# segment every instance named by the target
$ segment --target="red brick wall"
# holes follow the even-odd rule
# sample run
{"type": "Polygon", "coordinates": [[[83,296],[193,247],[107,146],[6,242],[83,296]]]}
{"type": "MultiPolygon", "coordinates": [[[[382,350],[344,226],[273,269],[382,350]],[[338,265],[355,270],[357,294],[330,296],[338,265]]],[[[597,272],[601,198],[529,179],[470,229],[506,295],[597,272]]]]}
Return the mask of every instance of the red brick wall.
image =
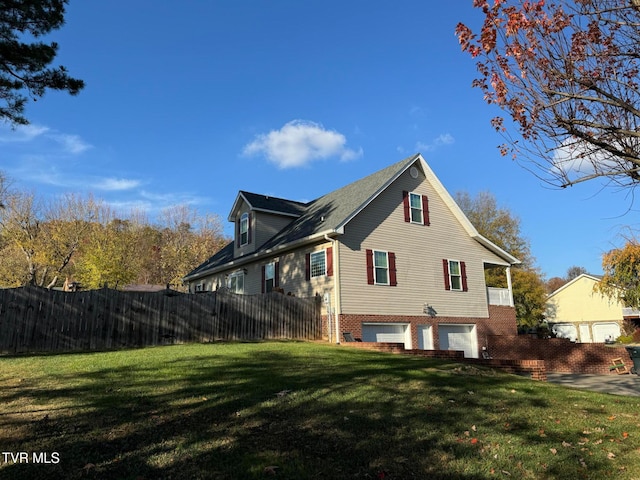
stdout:
{"type": "Polygon", "coordinates": [[[399,316],[364,314],[346,314],[340,315],[340,341],[343,341],[342,332],[351,332],[355,338],[362,338],[362,323],[409,323],[411,328],[412,348],[418,348],[418,325],[432,325],[434,347],[439,346],[438,324],[476,324],[477,334],[480,352],[482,346],[487,346],[487,337],[491,335],[517,335],[517,329],[514,307],[496,306],[490,305],[489,310],[490,318],[429,317],[425,315],[419,316],[399,316]]]}
{"type": "Polygon", "coordinates": [[[352,342],[342,344],[351,348],[370,349],[390,353],[397,353],[432,358],[445,359],[453,361],[499,369],[509,373],[520,374],[524,373],[530,375],[533,380],[547,381],[545,362],[541,360],[520,360],[498,359],[468,359],[464,357],[464,353],[460,351],[438,350],[422,350],[414,349],[410,350],[404,349],[403,344],[399,343],[352,342]]]}
{"type": "Polygon", "coordinates": [[[547,339],[541,339],[528,335],[514,335],[512,336],[488,336],[488,343],[489,353],[493,358],[508,359],[535,359],[544,360],[547,372],[597,374],[609,374],[613,359],[621,357],[629,369],[633,364],[626,349],[621,346],[612,346],[599,343],[574,343],[566,339],[557,338],[547,339]]]}

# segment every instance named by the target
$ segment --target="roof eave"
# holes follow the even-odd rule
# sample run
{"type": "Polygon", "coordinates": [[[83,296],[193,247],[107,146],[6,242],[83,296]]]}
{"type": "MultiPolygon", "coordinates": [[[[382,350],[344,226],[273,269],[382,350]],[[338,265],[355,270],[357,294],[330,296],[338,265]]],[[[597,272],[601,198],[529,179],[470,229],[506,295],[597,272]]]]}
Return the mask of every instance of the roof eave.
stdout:
{"type": "Polygon", "coordinates": [[[245,265],[259,260],[262,258],[272,256],[275,254],[279,254],[285,251],[300,247],[310,243],[314,243],[326,236],[334,237],[344,232],[337,229],[328,229],[291,242],[276,246],[275,247],[250,254],[215,267],[210,268],[194,274],[183,277],[183,282],[191,281],[245,265]]]}

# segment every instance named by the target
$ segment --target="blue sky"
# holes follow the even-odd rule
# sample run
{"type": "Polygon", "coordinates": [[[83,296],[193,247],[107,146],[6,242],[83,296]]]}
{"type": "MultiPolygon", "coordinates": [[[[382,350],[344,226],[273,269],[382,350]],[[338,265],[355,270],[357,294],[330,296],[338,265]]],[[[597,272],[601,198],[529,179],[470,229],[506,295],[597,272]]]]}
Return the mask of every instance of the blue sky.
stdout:
{"type": "Polygon", "coordinates": [[[165,207],[187,202],[203,213],[217,213],[231,236],[232,230],[226,218],[239,189],[297,200],[310,200],[420,151],[450,193],[491,191],[500,203],[518,216],[538,264],[547,277],[562,276],[571,265],[584,266],[590,273],[601,273],[601,253],[621,244],[623,227],[636,223],[637,211],[628,192],[604,189],[597,181],[562,190],[553,189],[509,159],[500,156],[496,147],[502,140],[488,122],[499,112],[483,103],[481,91],[470,87],[476,74],[474,61],[461,51],[453,31],[459,20],[475,28],[482,19],[469,0],[446,2],[404,1],[260,1],[150,0],[94,2],[70,0],[65,26],[50,37],[61,45],[57,60],[75,76],[86,80],[86,88],[76,97],[54,92],[26,106],[31,125],[14,131],[0,125],[0,166],[18,186],[48,199],[67,192],[92,193],[125,213],[132,208],[145,208],[151,217],[165,207]]]}

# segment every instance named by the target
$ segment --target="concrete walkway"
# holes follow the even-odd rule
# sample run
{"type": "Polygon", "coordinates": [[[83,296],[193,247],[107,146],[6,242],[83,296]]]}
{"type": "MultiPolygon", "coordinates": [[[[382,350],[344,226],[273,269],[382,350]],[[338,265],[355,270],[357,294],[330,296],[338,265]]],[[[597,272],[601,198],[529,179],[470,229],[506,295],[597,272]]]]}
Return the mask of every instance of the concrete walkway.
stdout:
{"type": "Polygon", "coordinates": [[[549,382],[562,385],[568,387],[618,395],[635,396],[640,396],[640,376],[634,374],[612,375],[595,375],[579,374],[557,373],[547,373],[547,378],[549,382]]]}

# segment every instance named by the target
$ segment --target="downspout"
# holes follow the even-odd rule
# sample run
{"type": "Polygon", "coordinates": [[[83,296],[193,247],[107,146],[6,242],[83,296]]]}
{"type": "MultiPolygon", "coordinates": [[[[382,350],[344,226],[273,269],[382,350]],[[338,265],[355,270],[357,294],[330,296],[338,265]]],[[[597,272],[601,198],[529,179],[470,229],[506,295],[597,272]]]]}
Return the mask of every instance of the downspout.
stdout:
{"type": "Polygon", "coordinates": [[[330,238],[326,233],[323,238],[332,243],[333,268],[334,282],[333,289],[334,287],[334,313],[336,343],[340,345],[340,323],[339,318],[341,310],[339,291],[340,282],[339,279],[339,265],[338,244],[337,240],[330,238]]]}

